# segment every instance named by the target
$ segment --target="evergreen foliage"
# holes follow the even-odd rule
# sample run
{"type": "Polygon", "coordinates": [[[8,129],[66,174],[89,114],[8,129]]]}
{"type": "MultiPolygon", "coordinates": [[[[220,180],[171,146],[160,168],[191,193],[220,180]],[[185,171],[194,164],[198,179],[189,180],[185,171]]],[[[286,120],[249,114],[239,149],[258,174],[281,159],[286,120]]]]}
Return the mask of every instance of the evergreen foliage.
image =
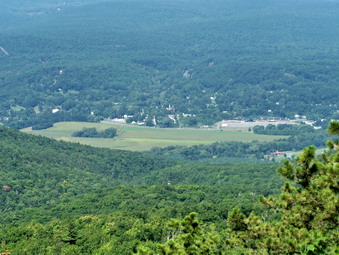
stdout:
{"type": "MultiPolygon", "coordinates": [[[[227,244],[232,247],[236,246],[240,246],[246,249],[249,254],[301,254],[338,254],[339,250],[338,242],[339,224],[339,200],[338,196],[339,186],[339,170],[338,166],[339,161],[338,142],[333,141],[328,154],[323,154],[322,159],[318,159],[315,154],[315,146],[307,147],[296,159],[296,163],[286,161],[279,171],[282,176],[289,180],[282,188],[281,194],[279,198],[270,197],[268,198],[261,197],[260,200],[273,212],[281,215],[281,219],[270,222],[265,221],[261,219],[253,213],[247,218],[240,214],[238,209],[234,209],[229,215],[228,220],[228,233],[227,244]]],[[[339,135],[338,122],[331,122],[328,131],[334,135],[339,135]]]]}

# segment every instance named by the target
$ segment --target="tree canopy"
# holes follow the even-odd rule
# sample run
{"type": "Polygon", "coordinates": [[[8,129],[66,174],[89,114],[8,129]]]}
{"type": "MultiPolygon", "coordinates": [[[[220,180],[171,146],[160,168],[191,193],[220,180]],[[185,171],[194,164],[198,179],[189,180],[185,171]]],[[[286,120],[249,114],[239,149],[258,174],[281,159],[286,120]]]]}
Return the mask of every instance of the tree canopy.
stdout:
{"type": "MultiPolygon", "coordinates": [[[[190,214],[181,223],[177,223],[177,229],[182,229],[164,245],[159,245],[157,252],[148,248],[140,247],[137,254],[164,254],[168,255],[173,254],[268,254],[339,254],[339,199],[338,195],[339,187],[339,140],[328,141],[328,151],[320,156],[316,155],[314,146],[309,146],[296,158],[295,162],[285,161],[278,171],[287,181],[283,186],[279,197],[260,197],[260,201],[268,208],[265,213],[259,216],[252,212],[247,218],[238,207],[228,213],[227,226],[225,233],[219,234],[207,229],[205,225],[198,221],[196,214],[190,214]]],[[[339,136],[339,122],[332,121],[329,126],[328,131],[333,135],[339,136]]]]}
{"type": "Polygon", "coordinates": [[[339,122],[331,122],[328,131],[337,137],[327,142],[328,150],[321,155],[317,154],[314,146],[309,146],[293,161],[285,161],[278,171],[286,180],[278,196],[277,186],[280,182],[271,170],[274,165],[263,163],[211,164],[195,162],[180,163],[136,153],[93,148],[81,145],[55,141],[26,134],[0,126],[0,163],[1,185],[0,195],[1,203],[0,211],[2,227],[0,231],[0,251],[15,254],[128,254],[135,253],[144,255],[232,254],[338,254],[338,202],[339,122]],[[266,195],[260,197],[261,205],[255,202],[258,193],[266,195]]]}

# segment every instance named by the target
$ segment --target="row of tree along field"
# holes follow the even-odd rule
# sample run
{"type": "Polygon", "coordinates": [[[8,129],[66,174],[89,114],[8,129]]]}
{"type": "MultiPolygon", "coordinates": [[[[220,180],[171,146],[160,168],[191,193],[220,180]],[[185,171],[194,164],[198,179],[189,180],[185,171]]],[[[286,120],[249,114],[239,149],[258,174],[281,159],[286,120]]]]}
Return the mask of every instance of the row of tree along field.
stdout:
{"type": "MultiPolygon", "coordinates": [[[[172,158],[194,160],[219,158],[232,157],[239,158],[243,157],[259,159],[264,159],[273,152],[299,151],[307,145],[312,144],[322,148],[328,138],[329,140],[329,136],[325,131],[321,130],[316,131],[312,128],[310,128],[309,132],[299,132],[297,127],[297,131],[293,130],[292,133],[297,133],[297,135],[290,136],[290,137],[269,142],[265,142],[253,141],[249,143],[243,142],[217,142],[207,145],[195,145],[190,147],[184,146],[169,146],[164,148],[154,147],[150,152],[155,155],[165,155],[172,158]]],[[[262,134],[273,133],[277,134],[290,133],[290,131],[286,132],[285,130],[282,132],[273,128],[272,133],[268,127],[262,134]]],[[[262,130],[261,126],[253,129],[256,130],[262,130]]],[[[300,130],[308,130],[308,128],[300,130]]]]}

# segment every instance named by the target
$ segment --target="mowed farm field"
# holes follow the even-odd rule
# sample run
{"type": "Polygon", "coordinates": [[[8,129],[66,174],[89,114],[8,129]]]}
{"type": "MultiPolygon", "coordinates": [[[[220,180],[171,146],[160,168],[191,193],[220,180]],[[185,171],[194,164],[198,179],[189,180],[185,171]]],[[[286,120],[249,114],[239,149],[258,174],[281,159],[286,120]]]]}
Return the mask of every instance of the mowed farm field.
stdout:
{"type": "Polygon", "coordinates": [[[254,140],[263,141],[270,141],[281,138],[285,136],[276,136],[258,135],[245,131],[227,131],[196,129],[168,129],[141,127],[128,125],[98,123],[76,122],[58,122],[60,123],[55,123],[53,127],[43,130],[33,130],[29,128],[22,129],[23,132],[40,135],[65,141],[76,142],[97,147],[102,147],[116,149],[139,151],[148,150],[155,146],[162,147],[177,145],[190,146],[198,144],[210,144],[219,141],[233,141],[250,142],[254,140]],[[72,137],[72,133],[86,127],[86,128],[95,127],[98,131],[102,131],[108,128],[115,127],[118,131],[118,136],[115,138],[88,138],[72,137]]]}

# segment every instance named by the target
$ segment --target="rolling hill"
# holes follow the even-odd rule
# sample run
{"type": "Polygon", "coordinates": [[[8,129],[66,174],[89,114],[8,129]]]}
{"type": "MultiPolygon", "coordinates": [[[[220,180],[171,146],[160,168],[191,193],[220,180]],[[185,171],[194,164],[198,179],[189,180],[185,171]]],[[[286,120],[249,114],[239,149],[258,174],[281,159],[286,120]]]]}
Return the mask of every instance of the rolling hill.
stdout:
{"type": "Polygon", "coordinates": [[[0,221],[1,225],[0,236],[2,241],[0,247],[1,252],[10,251],[14,254],[25,254],[40,253],[61,254],[69,252],[73,254],[90,254],[97,250],[104,249],[101,254],[130,254],[139,245],[148,241],[161,242],[166,234],[166,222],[173,218],[180,218],[193,211],[199,212],[205,221],[222,225],[228,212],[235,206],[240,206],[247,212],[254,210],[259,212],[263,209],[258,205],[256,195],[260,193],[265,194],[277,194],[281,181],[276,174],[275,169],[277,165],[273,163],[268,164],[254,161],[250,163],[204,163],[176,161],[143,153],[103,149],[31,135],[0,126],[0,221]],[[101,241],[87,240],[88,234],[85,229],[89,230],[92,236],[101,241]],[[140,234],[130,235],[134,231],[140,234]],[[92,218],[98,225],[93,225],[92,218]],[[110,229],[108,232],[102,228],[110,229]]]}

